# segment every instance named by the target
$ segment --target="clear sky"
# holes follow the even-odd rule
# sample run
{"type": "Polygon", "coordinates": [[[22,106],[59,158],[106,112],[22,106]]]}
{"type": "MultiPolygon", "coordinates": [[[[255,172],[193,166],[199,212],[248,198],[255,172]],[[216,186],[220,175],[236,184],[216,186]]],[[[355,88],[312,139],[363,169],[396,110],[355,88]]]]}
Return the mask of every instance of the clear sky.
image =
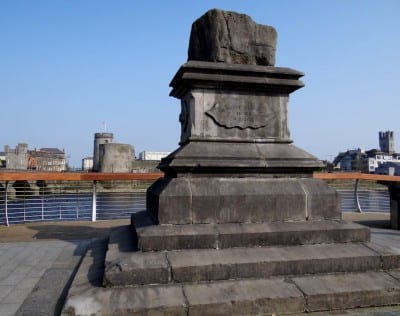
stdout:
{"type": "Polygon", "coordinates": [[[294,144],[323,159],[332,159],[340,151],[356,148],[370,149],[378,147],[378,131],[394,130],[397,143],[395,149],[400,150],[400,0],[336,0],[332,1],[312,0],[230,0],[222,1],[156,0],[118,1],[83,0],[15,1],[0,0],[0,150],[7,144],[13,147],[20,142],[28,143],[29,148],[52,147],[65,148],[71,166],[80,167],[82,157],[92,156],[94,132],[114,132],[114,141],[133,145],[137,154],[143,150],[158,151],[172,151],[178,147],[180,129],[178,118],[180,107],[179,100],[169,97],[169,82],[182,63],[186,62],[191,23],[209,9],[216,8],[248,14],[258,23],[274,26],[278,33],[276,66],[293,68],[304,72],[305,87],[292,94],[289,106],[289,126],[294,144]]]}

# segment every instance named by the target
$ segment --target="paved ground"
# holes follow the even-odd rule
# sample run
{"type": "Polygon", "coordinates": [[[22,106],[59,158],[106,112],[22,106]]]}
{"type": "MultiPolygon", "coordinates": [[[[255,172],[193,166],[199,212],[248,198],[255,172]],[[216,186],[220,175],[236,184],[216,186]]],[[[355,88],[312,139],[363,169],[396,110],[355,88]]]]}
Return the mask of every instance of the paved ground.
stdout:
{"type": "Polygon", "coordinates": [[[0,226],[0,316],[17,315],[51,315],[58,314],[61,309],[64,297],[72,280],[72,276],[89,242],[95,238],[104,238],[111,227],[129,224],[129,220],[114,220],[116,221],[82,222],[44,223],[17,225],[8,227],[0,226]]]}
{"type": "MultiPolygon", "coordinates": [[[[114,221],[82,222],[62,222],[16,225],[8,227],[0,226],[0,316],[17,315],[51,315],[58,314],[62,306],[63,299],[69,287],[72,276],[87,246],[91,240],[106,237],[110,228],[116,226],[127,225],[130,220],[112,220],[114,221]]],[[[389,230],[389,215],[373,213],[344,213],[344,219],[355,221],[370,226],[372,230],[372,241],[377,243],[395,248],[400,251],[400,231],[389,230]]],[[[355,315],[400,315],[400,311],[395,308],[379,309],[355,315]]]]}

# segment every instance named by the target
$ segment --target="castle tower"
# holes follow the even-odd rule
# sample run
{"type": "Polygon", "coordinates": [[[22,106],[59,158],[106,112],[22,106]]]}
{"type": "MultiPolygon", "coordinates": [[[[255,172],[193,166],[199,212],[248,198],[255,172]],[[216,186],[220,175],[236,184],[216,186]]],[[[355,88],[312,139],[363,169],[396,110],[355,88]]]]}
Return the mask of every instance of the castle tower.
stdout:
{"type": "Polygon", "coordinates": [[[113,133],[95,133],[94,144],[93,164],[93,171],[98,172],[100,169],[100,144],[105,144],[112,143],[113,139],[113,133]]]}
{"type": "Polygon", "coordinates": [[[394,133],[393,131],[388,131],[384,132],[379,132],[379,142],[380,150],[383,152],[387,153],[392,154],[395,152],[394,133]]]}

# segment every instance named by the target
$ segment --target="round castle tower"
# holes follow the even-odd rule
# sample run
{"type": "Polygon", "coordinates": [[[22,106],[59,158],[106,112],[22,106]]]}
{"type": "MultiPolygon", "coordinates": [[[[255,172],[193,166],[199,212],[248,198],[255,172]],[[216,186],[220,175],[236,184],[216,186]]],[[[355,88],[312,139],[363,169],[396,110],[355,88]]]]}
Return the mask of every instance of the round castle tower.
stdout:
{"type": "Polygon", "coordinates": [[[95,133],[94,144],[93,164],[93,171],[98,172],[100,169],[100,144],[105,144],[112,143],[113,139],[113,133],[95,133]]]}

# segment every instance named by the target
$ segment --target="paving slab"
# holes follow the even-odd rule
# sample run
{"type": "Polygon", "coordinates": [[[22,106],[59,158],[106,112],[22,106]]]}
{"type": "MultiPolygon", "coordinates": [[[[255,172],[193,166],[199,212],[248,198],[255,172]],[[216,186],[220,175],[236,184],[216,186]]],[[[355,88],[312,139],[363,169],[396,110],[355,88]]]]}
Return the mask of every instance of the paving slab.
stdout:
{"type": "Polygon", "coordinates": [[[325,275],[318,275],[292,278],[293,281],[306,296],[307,304],[308,311],[317,311],[364,307],[371,306],[380,306],[400,304],[400,282],[385,272],[365,272],[363,273],[352,273],[325,275]]]}
{"type": "Polygon", "coordinates": [[[0,270],[0,315],[54,315],[56,310],[60,311],[61,301],[66,294],[65,289],[69,286],[68,282],[83,253],[84,246],[84,242],[68,242],[51,240],[53,241],[30,242],[0,243],[0,256],[3,260],[0,270]]]}
{"type": "Polygon", "coordinates": [[[107,244],[108,240],[106,237],[101,239],[97,239],[91,242],[88,246],[87,252],[83,255],[70,288],[68,295],[78,295],[83,292],[92,288],[96,288],[101,287],[103,282],[104,266],[105,255],[107,248],[107,244]]]}

